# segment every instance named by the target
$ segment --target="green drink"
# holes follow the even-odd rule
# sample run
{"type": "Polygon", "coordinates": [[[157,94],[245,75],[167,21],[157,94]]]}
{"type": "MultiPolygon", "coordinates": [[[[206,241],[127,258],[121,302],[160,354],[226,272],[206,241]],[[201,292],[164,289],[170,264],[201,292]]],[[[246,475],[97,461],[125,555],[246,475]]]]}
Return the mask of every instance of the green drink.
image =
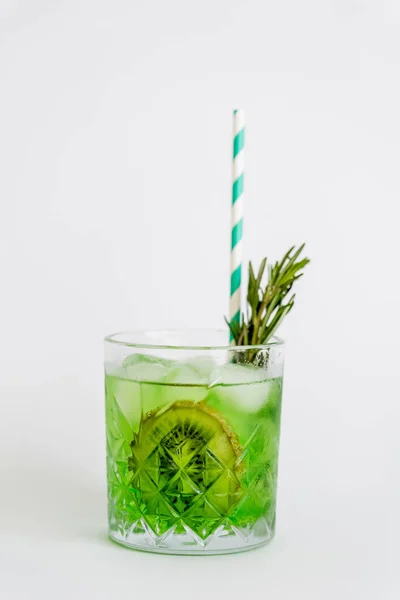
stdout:
{"type": "Polygon", "coordinates": [[[106,411],[109,526],[111,538],[125,545],[146,550],[175,553],[213,553],[237,551],[266,543],[274,534],[282,386],[283,346],[277,339],[265,346],[252,348],[252,363],[247,363],[249,350],[226,346],[187,346],[184,333],[184,345],[160,346],[153,341],[158,338],[154,333],[143,342],[132,341],[130,336],[112,336],[106,340],[106,411]]]}

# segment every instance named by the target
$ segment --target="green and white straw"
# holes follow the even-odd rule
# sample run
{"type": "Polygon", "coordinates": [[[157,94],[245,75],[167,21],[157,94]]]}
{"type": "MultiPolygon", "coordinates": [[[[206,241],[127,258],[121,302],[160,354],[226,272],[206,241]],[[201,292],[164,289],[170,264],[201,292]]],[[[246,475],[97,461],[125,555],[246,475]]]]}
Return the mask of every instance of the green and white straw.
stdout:
{"type": "Polygon", "coordinates": [[[232,221],[231,244],[231,270],[230,293],[230,309],[229,313],[230,323],[235,322],[239,323],[240,319],[241,303],[242,259],[243,202],[244,180],[244,110],[234,110],[233,115],[233,171],[232,194],[232,221]]]}

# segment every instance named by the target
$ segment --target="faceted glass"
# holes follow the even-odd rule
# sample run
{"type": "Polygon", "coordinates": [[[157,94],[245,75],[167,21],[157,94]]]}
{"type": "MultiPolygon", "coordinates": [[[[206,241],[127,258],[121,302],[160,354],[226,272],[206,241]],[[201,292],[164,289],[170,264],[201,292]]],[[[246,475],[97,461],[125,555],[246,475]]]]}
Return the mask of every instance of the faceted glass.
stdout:
{"type": "Polygon", "coordinates": [[[232,347],[226,331],[162,331],[156,332],[115,334],[105,339],[105,378],[109,536],[123,545],[143,550],[180,554],[208,554],[240,551],[266,543],[274,535],[283,369],[283,342],[275,337],[267,346],[232,347]]]}

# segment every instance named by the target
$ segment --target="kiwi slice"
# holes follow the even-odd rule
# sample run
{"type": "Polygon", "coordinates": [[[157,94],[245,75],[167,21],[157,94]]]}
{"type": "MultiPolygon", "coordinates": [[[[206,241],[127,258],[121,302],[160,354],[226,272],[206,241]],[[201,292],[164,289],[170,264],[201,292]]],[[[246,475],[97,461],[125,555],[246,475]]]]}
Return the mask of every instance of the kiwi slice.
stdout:
{"type": "Polygon", "coordinates": [[[182,516],[190,518],[193,512],[197,519],[212,517],[216,520],[226,514],[237,501],[240,495],[240,486],[237,462],[241,450],[237,437],[231,430],[221,414],[202,403],[196,403],[189,401],[178,401],[162,412],[153,411],[147,414],[131,444],[132,455],[129,461],[129,467],[133,472],[132,484],[140,494],[144,515],[169,510],[178,518],[182,516]]]}

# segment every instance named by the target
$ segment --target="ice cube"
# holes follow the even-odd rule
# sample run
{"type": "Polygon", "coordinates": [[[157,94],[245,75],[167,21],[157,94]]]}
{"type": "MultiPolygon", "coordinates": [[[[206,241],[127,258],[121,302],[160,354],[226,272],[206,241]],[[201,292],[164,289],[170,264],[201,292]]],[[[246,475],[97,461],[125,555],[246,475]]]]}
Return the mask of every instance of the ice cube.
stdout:
{"type": "Polygon", "coordinates": [[[140,354],[133,354],[125,358],[123,365],[127,378],[139,382],[160,382],[164,380],[171,362],[160,357],[140,354]]]}
{"type": "Polygon", "coordinates": [[[255,413],[261,410],[268,403],[273,387],[273,381],[266,379],[266,371],[252,365],[230,364],[226,364],[213,371],[213,382],[211,386],[212,393],[224,404],[241,411],[248,413],[255,413]]]}
{"type": "Polygon", "coordinates": [[[201,385],[207,385],[210,379],[210,375],[213,369],[213,365],[207,364],[193,360],[183,363],[176,363],[169,368],[166,381],[178,384],[201,385]]]}
{"type": "Polygon", "coordinates": [[[164,401],[170,403],[177,401],[189,401],[198,402],[204,399],[207,394],[207,380],[191,363],[176,363],[169,368],[164,381],[163,390],[164,401]]]}
{"type": "Polygon", "coordinates": [[[252,383],[259,383],[264,381],[267,379],[265,370],[259,368],[253,365],[247,364],[236,364],[228,363],[218,368],[221,383],[228,385],[232,385],[252,383]]]}
{"type": "Polygon", "coordinates": [[[197,372],[198,378],[202,383],[209,384],[212,382],[212,375],[216,368],[216,363],[214,359],[210,357],[205,357],[199,356],[188,360],[186,364],[193,368],[197,372]]]}

